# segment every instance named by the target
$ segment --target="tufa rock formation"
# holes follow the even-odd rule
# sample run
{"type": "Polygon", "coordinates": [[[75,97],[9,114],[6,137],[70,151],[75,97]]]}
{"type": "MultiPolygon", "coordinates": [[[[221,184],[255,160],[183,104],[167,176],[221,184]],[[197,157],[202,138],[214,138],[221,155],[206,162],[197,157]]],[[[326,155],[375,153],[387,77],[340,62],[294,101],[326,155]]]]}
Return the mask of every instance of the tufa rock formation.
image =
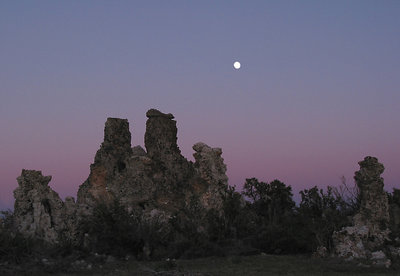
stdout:
{"type": "Polygon", "coordinates": [[[165,114],[152,108],[145,114],[148,118],[146,125],[145,142],[145,150],[139,146],[131,147],[131,134],[129,130],[129,124],[126,119],[108,118],[105,124],[104,135],[104,140],[96,154],[87,179],[79,188],[76,204],[71,197],[63,202],[53,190],[48,186],[51,176],[43,177],[40,172],[23,170],[21,175],[18,179],[19,186],[15,191],[15,213],[20,232],[41,238],[51,243],[58,242],[61,233],[67,231],[73,236],[75,232],[75,227],[85,215],[90,214],[95,206],[100,202],[109,203],[116,200],[129,211],[150,218],[155,217],[167,220],[175,214],[180,214],[195,200],[200,203],[203,213],[197,213],[200,218],[207,210],[220,208],[222,204],[222,193],[227,187],[226,167],[221,156],[222,152],[221,148],[212,148],[203,143],[193,145],[195,164],[183,157],[177,144],[177,129],[173,114],[165,114]]]}
{"type": "Polygon", "coordinates": [[[389,208],[387,195],[383,189],[384,184],[381,175],[384,170],[384,166],[378,162],[377,158],[368,156],[364,160],[359,162],[360,170],[356,172],[354,177],[360,192],[360,208],[357,214],[353,218],[353,226],[343,228],[342,230],[333,233],[333,238],[336,254],[349,260],[354,259],[363,259],[370,260],[373,264],[389,266],[391,261],[386,258],[384,251],[384,243],[389,240],[389,208]]]}
{"type": "Polygon", "coordinates": [[[51,189],[48,185],[52,176],[43,176],[40,171],[28,170],[22,170],[21,176],[17,178],[19,186],[14,192],[15,202],[14,210],[15,222],[18,230],[28,236],[42,239],[50,243],[57,243],[62,235],[67,235],[62,238],[70,238],[74,234],[72,220],[76,213],[75,204],[73,198],[67,198],[65,203],[61,200],[58,194],[51,189]]]}
{"type": "Polygon", "coordinates": [[[195,166],[196,174],[200,177],[198,178],[206,181],[205,189],[202,195],[201,201],[202,205],[209,209],[213,208],[218,210],[222,208],[220,198],[214,196],[221,191],[221,188],[226,187],[228,179],[225,173],[226,171],[226,166],[223,162],[223,159],[221,158],[222,150],[221,148],[212,148],[203,143],[199,142],[201,143],[196,143],[193,147],[196,153],[194,155],[195,161],[195,166]]]}
{"type": "Polygon", "coordinates": [[[131,141],[131,134],[129,131],[129,124],[126,119],[108,118],[105,124],[104,135],[104,140],[95,156],[94,162],[90,167],[90,173],[88,179],[79,187],[78,194],[77,203],[84,207],[84,209],[88,209],[96,204],[97,201],[104,201],[109,202],[114,199],[114,196],[118,196],[120,191],[117,191],[114,184],[115,180],[121,177],[121,173],[126,169],[128,159],[132,156],[131,141]]]}
{"type": "Polygon", "coordinates": [[[109,118],[106,123],[104,141],[96,155],[95,162],[91,166],[91,171],[88,179],[79,189],[77,202],[89,211],[99,200],[106,201],[118,199],[122,205],[131,210],[150,212],[154,210],[168,214],[174,213],[184,209],[194,195],[199,198],[205,209],[218,208],[221,201],[220,192],[227,186],[226,168],[221,157],[222,149],[212,149],[203,143],[199,143],[194,146],[196,163],[194,164],[183,157],[177,143],[177,130],[176,123],[172,114],[165,114],[152,108],[145,114],[148,118],[146,125],[145,142],[146,151],[137,145],[131,150],[129,126],[127,120],[109,118]]]}

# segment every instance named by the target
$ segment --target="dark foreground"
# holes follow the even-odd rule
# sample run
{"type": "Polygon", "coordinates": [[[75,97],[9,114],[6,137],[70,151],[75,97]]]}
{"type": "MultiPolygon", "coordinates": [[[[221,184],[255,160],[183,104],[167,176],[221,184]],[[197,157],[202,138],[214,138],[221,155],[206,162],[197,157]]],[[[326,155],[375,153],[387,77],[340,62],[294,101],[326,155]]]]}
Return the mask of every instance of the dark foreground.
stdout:
{"type": "Polygon", "coordinates": [[[227,275],[231,276],[236,275],[377,275],[381,274],[390,275],[400,275],[400,266],[394,263],[391,268],[380,268],[364,266],[357,263],[350,263],[335,259],[317,259],[302,255],[294,256],[287,256],[267,255],[263,254],[251,256],[213,257],[188,260],[171,260],[144,262],[146,261],[108,259],[101,263],[93,263],[88,260],[82,261],[77,261],[72,265],[63,265],[51,263],[31,266],[27,264],[15,267],[11,267],[4,264],[0,264],[0,274],[4,275],[122,275],[188,275],[227,275]]]}

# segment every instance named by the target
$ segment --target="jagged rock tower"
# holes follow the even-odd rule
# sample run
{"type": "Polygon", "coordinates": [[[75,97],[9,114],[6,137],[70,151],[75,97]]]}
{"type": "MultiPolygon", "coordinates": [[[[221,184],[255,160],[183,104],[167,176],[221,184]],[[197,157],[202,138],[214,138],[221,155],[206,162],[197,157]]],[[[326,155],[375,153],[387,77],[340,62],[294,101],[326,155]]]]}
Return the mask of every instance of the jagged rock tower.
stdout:
{"type": "Polygon", "coordinates": [[[364,160],[359,162],[360,170],[356,172],[354,177],[360,192],[360,208],[357,214],[353,218],[353,226],[344,228],[340,231],[334,233],[333,238],[336,254],[341,257],[349,259],[364,259],[371,260],[374,264],[389,265],[391,261],[387,259],[383,251],[385,241],[389,241],[389,210],[387,194],[383,189],[384,185],[383,178],[380,176],[384,170],[383,164],[379,163],[377,158],[368,156],[364,160]]]}
{"type": "Polygon", "coordinates": [[[131,148],[131,136],[127,120],[122,119],[108,118],[104,129],[104,141],[96,154],[95,161],[91,166],[91,171],[88,179],[79,187],[77,203],[89,210],[99,201],[109,201],[116,198],[129,209],[144,210],[156,210],[171,213],[185,207],[188,199],[194,194],[199,197],[205,208],[218,208],[221,201],[219,192],[227,186],[226,168],[221,157],[221,149],[213,149],[202,143],[194,145],[196,161],[195,165],[183,157],[177,143],[177,129],[173,114],[165,114],[152,108],[145,114],[148,118],[146,125],[145,142],[146,151],[139,146],[131,148]]]}
{"type": "Polygon", "coordinates": [[[146,113],[148,119],[146,124],[145,143],[145,150],[139,146],[131,147],[131,134],[129,130],[129,124],[126,119],[108,118],[105,124],[104,135],[104,140],[96,154],[87,180],[78,188],[77,204],[71,197],[64,203],[48,185],[51,177],[43,177],[41,172],[23,170],[22,174],[18,179],[19,186],[14,192],[16,200],[15,207],[16,221],[22,233],[42,238],[51,243],[57,242],[61,232],[67,231],[73,235],[74,227],[84,215],[90,214],[96,204],[101,202],[109,203],[116,200],[129,211],[145,214],[161,214],[166,218],[183,210],[196,198],[200,204],[203,210],[220,209],[222,202],[222,193],[227,186],[226,167],[221,156],[222,152],[221,148],[212,148],[203,143],[198,143],[193,146],[196,163],[189,161],[183,157],[177,144],[177,129],[173,114],[165,114],[153,108],[146,113]]]}
{"type": "Polygon", "coordinates": [[[72,218],[74,218],[76,210],[73,198],[66,198],[65,202],[62,201],[57,193],[52,190],[48,185],[52,176],[43,176],[41,171],[27,170],[22,170],[21,176],[17,178],[19,186],[14,191],[15,202],[14,209],[15,224],[20,232],[28,236],[35,237],[42,239],[50,243],[57,243],[61,237],[61,233],[66,236],[62,237],[71,239],[74,234],[74,227],[72,218]]]}

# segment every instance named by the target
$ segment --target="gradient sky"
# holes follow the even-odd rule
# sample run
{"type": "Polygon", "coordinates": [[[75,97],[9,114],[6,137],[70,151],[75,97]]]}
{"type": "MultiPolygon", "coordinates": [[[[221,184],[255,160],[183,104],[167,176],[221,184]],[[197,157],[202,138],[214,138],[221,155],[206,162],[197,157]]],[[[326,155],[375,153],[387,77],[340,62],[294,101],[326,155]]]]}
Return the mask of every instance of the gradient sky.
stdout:
{"type": "Polygon", "coordinates": [[[63,198],[68,195],[76,196],[77,188],[88,177],[90,164],[103,138],[104,123],[107,117],[120,117],[129,119],[133,145],[144,145],[145,113],[150,108],[173,113],[178,123],[178,142],[184,156],[193,161],[192,145],[199,141],[222,148],[230,184],[241,188],[246,178],[255,177],[266,182],[276,178],[292,186],[297,199],[299,190],[315,186],[339,185],[343,174],[352,185],[354,171],[358,170],[358,162],[368,155],[376,156],[387,168],[384,174],[386,189],[400,188],[400,1],[203,1],[0,1],[0,208],[13,206],[13,191],[17,186],[16,178],[23,168],[41,170],[44,174],[53,176],[50,186],[63,198]],[[232,63],[237,60],[243,64],[240,70],[235,70],[232,63]]]}

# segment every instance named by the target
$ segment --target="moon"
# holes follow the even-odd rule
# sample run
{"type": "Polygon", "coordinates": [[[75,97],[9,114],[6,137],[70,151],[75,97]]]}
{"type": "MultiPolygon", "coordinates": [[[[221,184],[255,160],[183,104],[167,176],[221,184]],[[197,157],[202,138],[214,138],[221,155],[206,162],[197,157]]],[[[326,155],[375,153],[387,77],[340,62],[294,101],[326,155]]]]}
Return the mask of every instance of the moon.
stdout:
{"type": "Polygon", "coordinates": [[[240,69],[241,65],[240,62],[236,61],[236,63],[235,61],[233,65],[235,69],[240,69]]]}

